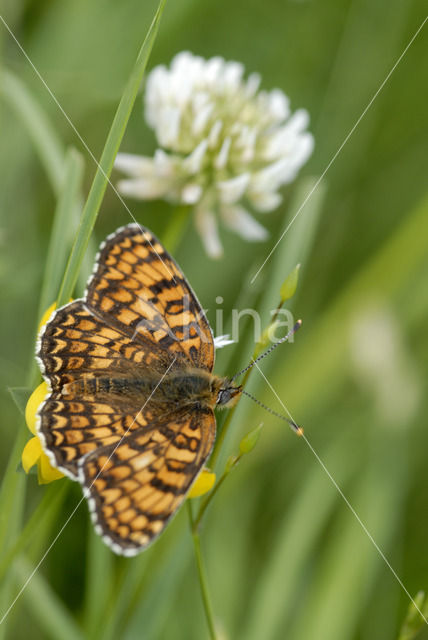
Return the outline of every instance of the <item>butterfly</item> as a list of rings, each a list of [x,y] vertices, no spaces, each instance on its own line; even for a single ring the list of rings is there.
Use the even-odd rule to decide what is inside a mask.
[[[37,346],[37,359],[50,391],[37,413],[37,430],[44,449],[53,465],[82,485],[96,530],[114,552],[128,556],[136,555],[156,539],[179,508],[211,453],[216,433],[215,407],[229,406],[237,401],[243,389],[230,380],[212,374],[215,355],[213,334],[200,304],[178,265],[150,231],[135,223],[116,230],[101,246],[84,297],[59,308],[41,330]]]

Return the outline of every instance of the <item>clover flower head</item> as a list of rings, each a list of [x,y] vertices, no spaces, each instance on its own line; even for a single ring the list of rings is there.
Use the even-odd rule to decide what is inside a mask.
[[[142,199],[164,198],[174,203],[191,205],[195,208],[196,224],[208,253],[214,257],[221,255],[222,249],[217,228],[217,214],[226,225],[249,241],[266,239],[267,231],[250,215],[248,208],[263,213],[275,209],[283,199],[278,191],[281,186],[291,182],[312,151],[314,138],[306,130],[309,120],[308,114],[303,108],[291,114],[288,99],[281,90],[259,91],[259,74],[252,74],[245,80],[243,64],[216,57],[206,60],[185,51],[175,56],[170,67],[156,66],[148,76],[145,97],[145,115],[149,126],[153,129],[160,147],[152,158],[119,153],[115,167],[128,174],[129,178],[119,181],[118,188],[122,194]]]

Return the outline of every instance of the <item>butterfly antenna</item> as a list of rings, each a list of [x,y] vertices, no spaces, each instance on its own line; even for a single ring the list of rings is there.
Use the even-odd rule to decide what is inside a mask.
[[[291,427],[299,436],[303,436],[303,429],[294,422],[293,420],[289,419],[283,415],[276,412],[257,399],[248,392],[246,390],[242,390],[242,393],[251,399],[257,404],[270,413],[276,417],[288,423]]]
[[[300,328],[302,324],[302,320],[298,320],[292,329],[282,338],[273,344],[265,351],[255,359],[247,366],[242,370],[235,374],[231,379],[232,382],[238,377],[247,371],[252,367],[258,362],[269,354],[278,346],[284,342],[288,341],[291,336]]]

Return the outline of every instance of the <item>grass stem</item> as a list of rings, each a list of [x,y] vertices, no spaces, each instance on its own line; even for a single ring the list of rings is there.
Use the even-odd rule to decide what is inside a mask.
[[[189,500],[187,500],[187,507],[193,542],[195,558],[197,567],[199,582],[204,609],[205,614],[211,640],[217,640],[217,636],[215,628],[213,610],[211,600],[209,594],[208,586],[205,568],[203,563],[200,542],[200,536],[193,517],[192,506]]]

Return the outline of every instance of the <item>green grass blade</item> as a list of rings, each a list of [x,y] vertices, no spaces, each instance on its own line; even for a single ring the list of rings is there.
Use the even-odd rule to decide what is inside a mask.
[[[48,306],[55,301],[60,287],[61,275],[64,271],[66,250],[73,229],[74,217],[81,190],[83,174],[83,156],[76,150],[70,147],[66,154],[64,166],[64,177],[55,213],[51,232],[39,305],[38,321]]]
[[[84,636],[69,612],[42,575],[41,571],[36,571],[29,581],[21,597],[31,613],[33,617],[37,620],[45,638],[52,638],[52,640],[83,640]],[[34,568],[30,563],[22,558],[15,563],[14,570],[14,574],[17,585],[20,587],[26,582],[31,575]],[[21,606],[20,600],[18,600],[16,606]]]
[[[25,442],[28,438],[29,432],[21,428],[17,435],[14,447],[11,453],[1,486],[0,493],[0,549],[2,554],[7,551],[10,541],[14,537],[11,514],[14,512],[18,499],[24,491],[25,481],[25,475],[16,472]]]
[[[88,548],[86,590],[84,620],[85,635],[89,638],[96,638],[105,617],[114,582],[113,565],[114,558],[111,551],[91,527],[88,537]]]
[[[379,574],[385,575],[392,586],[398,590],[399,586],[387,565],[353,514],[347,509],[343,509],[330,529],[318,570],[312,579],[308,595],[300,599],[300,608],[297,612],[297,626],[289,636],[295,640],[305,640],[309,638],[327,638],[337,640],[354,637],[370,603],[370,597]],[[386,556],[390,556],[392,538],[402,517],[403,504],[407,483],[407,466],[403,458],[406,434],[379,429],[379,425],[373,425],[372,438],[377,440],[367,466],[359,476],[358,487],[349,496],[350,502],[374,539]],[[373,625],[377,630],[376,638],[386,640],[394,634],[395,621],[392,617],[386,620],[381,616],[380,626]],[[312,615],[302,615],[304,611],[310,611]],[[397,564],[391,557],[392,566]]]
[[[297,264],[301,265],[299,278],[300,284],[304,276],[305,265],[310,255],[323,208],[326,191],[325,185],[322,183],[316,187],[319,177],[304,177],[297,184],[289,208],[289,214],[285,222],[285,229],[290,225],[272,257],[272,267],[268,274],[269,283],[267,291],[263,299],[262,308],[268,310],[275,309],[280,297],[280,289],[285,277],[290,273]],[[294,303],[294,299],[286,302],[286,307],[290,308]],[[298,212],[307,197],[308,199],[303,208]],[[297,296],[300,291],[297,287]]]
[[[76,203],[76,199],[82,174],[82,163],[80,154],[74,150],[70,150],[67,155],[65,179],[62,181],[63,187],[60,193],[50,244],[41,297],[40,309],[42,310],[49,300],[49,296],[54,295],[54,286],[58,287],[58,283],[56,271],[60,265],[64,251],[65,234],[61,232],[69,225],[68,220],[72,215],[72,211]],[[8,526],[9,514],[13,506],[13,501],[19,485],[23,491],[25,481],[16,471],[28,433],[25,429],[21,429],[18,434],[15,446],[10,456],[8,466],[4,475],[0,495],[0,535],[1,549],[5,549],[4,540]],[[34,357],[31,357],[29,380],[31,389],[36,384],[38,373]],[[22,394],[19,402],[23,402]]]
[[[141,48],[118,107],[103,150],[101,157],[82,215],[80,224],[67,266],[58,298],[58,306],[62,305],[68,301],[72,294],[91,233],[95,224],[102,200],[109,181],[115,158],[124,134],[143,76],[158,29],[161,17],[166,0],[160,0],[156,14]]]
[[[25,415],[25,411],[26,405],[31,394],[33,389],[29,387],[9,387],[8,390],[13,400],[21,415]]]
[[[191,212],[190,207],[187,205],[183,206],[177,207],[174,213],[170,217],[168,226],[162,238],[162,241],[166,249],[173,255],[179,245],[191,217]]]
[[[276,309],[280,301],[280,292],[284,279],[299,262],[302,266],[300,270],[304,272],[305,261],[309,259],[324,202],[325,190],[321,184],[314,192],[299,216],[297,216],[282,240],[272,258],[266,265],[252,287],[260,286],[259,278],[263,283],[264,294],[259,305],[260,315],[263,320],[262,330],[269,325],[272,318],[270,312]],[[292,219],[301,204],[312,190],[317,181],[315,177],[301,179],[297,186],[284,225],[285,229]],[[210,463],[214,464],[219,460],[221,465],[224,461],[229,446],[223,447],[223,439],[227,446],[229,435],[221,426],[216,442]],[[243,348],[239,343],[234,350],[247,355],[241,360],[243,365],[248,363],[254,351],[254,340],[252,334]],[[257,388],[264,382],[259,373],[251,376],[247,389],[256,392]],[[243,410],[241,402],[236,408],[236,413],[233,417],[233,421],[242,424],[241,416],[248,410],[248,403]],[[287,302],[287,307],[291,308],[295,298]],[[227,418],[224,423],[228,429],[229,422]]]
[[[0,547],[2,554],[2,558],[7,554],[14,540],[18,537],[20,530],[25,498],[25,479],[24,474],[17,473],[12,456],[9,461],[5,476],[5,480],[2,484],[0,496],[0,504],[2,509],[0,515]],[[15,592],[14,587],[13,576],[9,574],[5,578],[1,583],[0,602],[0,619],[9,606]],[[20,430],[14,446],[13,454],[20,454],[23,444],[23,430]],[[8,637],[8,622],[7,618],[0,626],[0,639]]]
[[[64,147],[51,124],[45,112],[37,102],[23,82],[11,71],[3,69],[0,85],[0,92],[5,100],[21,119],[33,144],[49,179],[53,190],[57,195],[61,191],[64,165]]]
[[[50,514],[56,512],[62,501],[68,488],[66,483],[63,482],[59,488],[56,483],[49,486],[44,493],[42,498],[28,520],[14,543],[10,549],[5,555],[0,564],[0,583],[11,564],[18,554],[30,543],[42,521],[49,519]]]
[[[58,271],[64,250],[64,244],[67,240],[65,232],[70,223],[76,204],[82,173],[82,163],[80,154],[72,149],[68,154],[65,167],[56,144],[48,137],[44,159],[52,171],[53,164],[61,168],[61,175],[56,176],[61,184],[61,188],[56,182],[54,187],[58,190],[59,198],[50,246],[41,297],[40,309],[43,310],[54,290],[58,291]],[[19,533],[25,497],[26,479],[24,474],[16,473],[25,443],[30,434],[25,428],[20,428],[3,477],[0,493],[0,547],[2,551],[1,568],[9,566],[11,560],[23,546],[29,537],[29,529]],[[12,592],[10,588],[10,578],[3,582],[3,590],[1,595],[2,609],[8,606]],[[28,378],[30,388],[34,387],[39,375],[34,357],[31,357]],[[47,135],[46,128],[41,110],[36,106],[35,113],[39,116],[30,121],[35,126],[41,121],[42,132]],[[18,396],[15,392],[14,400],[19,403],[20,411],[25,410],[25,392]],[[32,115],[31,108],[24,102],[28,119]],[[1,627],[6,630],[6,622]],[[17,83],[18,90],[23,88]]]
[[[65,235],[60,232],[68,225],[68,217],[72,215],[72,210],[75,205],[78,190],[82,173],[81,155],[74,151],[70,151],[67,156],[66,171],[53,228],[42,294],[43,301],[39,308],[43,309],[54,286],[59,286],[56,277],[56,271],[61,260],[61,253],[63,253]],[[25,477],[16,473],[23,447],[29,435],[26,429],[20,429],[4,475],[0,495],[0,548],[4,551],[7,547],[6,539],[10,534],[10,514],[14,508],[14,504],[25,490]],[[29,377],[31,388],[35,385],[39,374],[36,365],[34,357],[31,357]]]
[[[113,640],[119,636],[130,640],[138,636],[144,627],[144,640],[155,640],[161,636],[165,613],[165,602],[172,601],[176,590],[183,580],[183,575],[191,560],[191,547],[187,544],[188,534],[187,523],[184,515],[175,520],[172,531],[168,531],[153,547],[132,560],[123,559],[120,564],[122,569],[120,578],[116,583],[116,592],[110,602],[95,640]]]
[[[126,621],[127,625],[123,636],[124,640],[134,640],[144,627],[144,640],[156,640],[163,637],[163,627],[165,623],[165,602],[171,602],[177,591],[191,560],[190,549],[186,546],[181,546],[175,549],[175,553],[170,553],[167,562],[163,561],[157,565],[158,570],[153,577],[153,582],[144,594],[132,618]]]
[[[249,640],[257,640],[261,638],[276,638],[281,626],[290,616],[296,604],[296,595],[302,578],[305,574],[307,564],[310,560],[314,549],[331,514],[340,499],[333,487],[331,491],[326,493],[326,483],[325,474],[320,466],[315,465],[309,477],[305,481],[287,512],[274,540],[262,575],[258,578],[251,602],[247,608],[248,614],[242,636]],[[343,456],[349,448],[350,435],[346,434],[333,444],[323,456],[328,467]],[[355,471],[358,459],[354,456],[351,464],[343,465],[335,476],[341,486],[345,486]]]
[[[279,368],[273,372],[271,382],[275,388],[280,388],[286,379],[288,393],[296,406],[305,402],[308,388],[312,389],[312,403],[327,403],[342,383],[341,376],[336,373],[342,370],[344,360],[349,356],[349,328],[356,310],[365,306],[367,302],[380,296],[381,300],[389,299],[393,301],[408,285],[413,279],[414,275],[426,261],[426,239],[428,232],[428,198],[424,198],[405,218],[403,222],[372,258],[366,261],[360,270],[330,306],[327,312],[321,317],[312,331],[305,334],[305,339],[295,343],[297,348],[289,350],[285,367],[282,362]],[[272,396],[267,391],[264,397],[259,397],[263,402]],[[403,263],[402,255],[407,255],[407,260]],[[294,371],[291,378],[289,371]],[[329,385],[324,384],[328,378]]]
[[[425,617],[428,617],[428,602],[424,591],[420,591],[413,598],[416,605],[412,602],[408,608],[407,614],[399,633],[398,640],[415,640],[421,630],[425,624],[420,614],[421,610]]]

